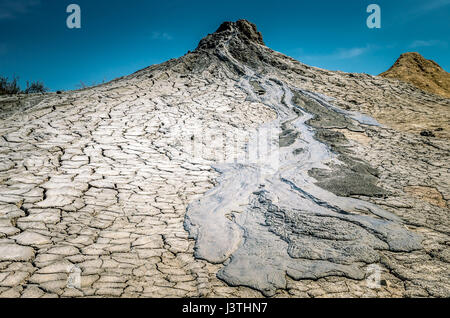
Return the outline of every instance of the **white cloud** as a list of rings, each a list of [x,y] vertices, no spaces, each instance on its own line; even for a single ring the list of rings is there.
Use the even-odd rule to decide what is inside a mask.
[[[328,54],[316,55],[309,55],[303,56],[300,58],[311,60],[318,60],[322,59],[335,60],[339,60],[350,59],[355,58],[375,49],[378,49],[378,47],[374,45],[366,45],[365,47],[343,48],[338,49],[332,53]]]
[[[344,49],[340,49],[334,54],[332,56],[337,59],[346,59],[353,58],[359,56],[363,54],[369,50],[369,47],[364,47],[362,48],[356,48]]]
[[[20,15],[25,14],[31,11],[31,9],[41,4],[40,0],[4,0],[0,2],[0,20],[13,19]]]
[[[410,10],[404,11],[406,12],[400,16],[398,22],[400,22],[404,23],[413,20],[429,13],[447,6],[450,5],[450,0],[435,0],[431,1],[427,0],[428,1],[423,1],[423,4],[419,6],[414,7]]]
[[[436,0],[432,1],[426,1],[426,3],[416,10],[424,13],[426,13],[441,8],[445,6],[450,5],[450,0]]]
[[[165,32],[161,32],[155,31],[151,33],[151,39],[156,40],[165,40],[169,41],[173,39],[173,37],[169,34]]]
[[[448,45],[448,43],[444,41],[438,40],[416,40],[410,44],[409,47],[410,48],[429,47],[438,46],[442,46],[447,47]]]

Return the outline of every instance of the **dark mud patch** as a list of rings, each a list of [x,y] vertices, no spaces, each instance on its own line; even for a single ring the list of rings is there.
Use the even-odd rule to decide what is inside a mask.
[[[315,116],[306,123],[316,129],[316,139],[328,145],[334,153],[338,154],[338,159],[344,164],[338,165],[330,165],[330,170],[320,169],[312,169],[307,173],[318,181],[316,185],[339,196],[345,197],[356,196],[383,197],[388,194],[385,190],[377,186],[379,174],[377,170],[365,162],[352,156],[353,152],[350,147],[348,139],[342,133],[332,130],[333,128],[348,129],[354,131],[359,131],[363,130],[360,126],[353,121],[342,114],[328,108],[313,100],[296,93],[294,96],[294,103]]]

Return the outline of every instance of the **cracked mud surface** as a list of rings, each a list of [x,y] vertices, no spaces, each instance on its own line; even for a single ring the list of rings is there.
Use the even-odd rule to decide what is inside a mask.
[[[230,24],[202,40],[197,50],[182,57],[97,87],[58,95],[0,98],[0,297],[263,297],[361,297],[450,296],[449,181],[449,100],[425,93],[407,84],[362,74],[347,74],[311,68],[267,48],[253,29]],[[226,215],[218,230],[247,223],[251,232],[244,244],[253,246],[222,253],[209,261],[196,240],[184,229],[187,206],[205,199],[211,191],[218,191],[227,168],[219,163],[245,149],[255,128],[268,126],[286,116],[299,116],[300,112],[275,112],[270,90],[264,79],[271,79],[274,88],[282,86],[300,92],[292,100],[306,113],[315,115],[302,126],[313,131],[314,140],[340,160],[306,170],[305,178],[312,178],[317,182],[302,190],[332,193],[334,204],[359,201],[364,206],[376,205],[384,214],[371,217],[372,211],[351,211],[341,219],[325,214],[320,222],[304,211],[306,206],[287,183],[272,193],[284,192],[291,200],[277,202],[266,184],[265,191],[249,189],[246,212],[239,213],[234,201],[245,189],[220,204]],[[392,221],[394,234],[403,233],[422,239],[409,248],[392,248],[398,240],[394,235],[390,246],[361,227],[344,219],[369,217],[386,224]],[[295,157],[304,156],[306,131],[289,121],[281,130],[280,146]],[[330,97],[329,102],[343,111],[356,111],[374,118],[383,125],[376,126],[352,113],[328,111],[314,104],[315,93]],[[369,288],[365,279],[373,263],[381,268],[381,288]],[[253,254],[261,269],[243,278],[238,275]],[[78,289],[67,285],[73,268],[80,268],[82,282]],[[242,241],[229,230],[230,237],[220,241],[226,252],[231,239],[233,248],[239,247]],[[420,129],[444,128],[433,138],[419,136]],[[249,69],[254,77],[244,88],[242,80]],[[222,147],[221,140],[233,138],[232,148]],[[273,278],[267,293],[267,265]],[[365,245],[351,244],[357,238],[364,237]],[[268,249],[267,253],[248,254],[258,248]],[[273,254],[275,246],[278,254],[261,262],[262,256]],[[246,174],[246,169],[236,169],[231,173]],[[312,211],[317,214],[322,209],[312,206]],[[290,267],[287,275],[278,269]]]

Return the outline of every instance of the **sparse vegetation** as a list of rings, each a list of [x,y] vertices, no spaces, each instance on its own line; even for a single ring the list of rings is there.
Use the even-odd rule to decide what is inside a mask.
[[[9,94],[17,94],[21,92],[20,86],[19,86],[17,77],[15,77],[11,80],[10,80],[6,77],[0,76],[0,95]]]
[[[90,86],[86,84],[82,81],[80,81],[80,83],[75,86],[79,89],[85,89],[89,87]]]
[[[24,92],[25,94],[38,93],[44,93],[48,91],[48,88],[45,87],[44,83],[43,83],[39,81],[29,83],[27,80],[27,87]]]
[[[27,86],[25,90],[22,90],[18,82],[18,77],[14,77],[10,80],[8,77],[0,76],[0,95],[7,95],[24,93],[25,94],[44,93],[49,90],[42,82],[38,81],[27,82]]]
[[[100,82],[98,83],[94,81],[89,84],[82,81],[81,80],[79,84],[76,85],[77,90],[78,89],[84,89],[96,86],[101,85],[105,83],[106,83],[106,78]]]

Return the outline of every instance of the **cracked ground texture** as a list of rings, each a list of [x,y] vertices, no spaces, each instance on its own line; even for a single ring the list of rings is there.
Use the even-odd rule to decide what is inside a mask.
[[[369,288],[367,281],[335,276],[297,280],[287,276],[285,288],[278,289],[273,297],[450,297],[449,174],[449,100],[421,91],[408,84],[362,74],[349,74],[312,68],[267,48],[252,29],[226,26],[202,40],[196,50],[181,57],[97,87],[57,94],[2,97],[0,103],[0,297],[264,297],[259,291],[243,286],[230,286],[215,276],[224,264],[214,264],[194,257],[195,240],[190,238],[183,225],[187,206],[216,186],[219,175],[212,167],[218,157],[226,157],[229,151],[198,138],[196,127],[222,137],[232,130],[238,146],[244,148],[251,130],[275,119],[276,113],[264,104],[249,99],[247,93],[237,87],[241,74],[230,61],[218,54],[218,47],[227,46],[233,58],[255,71],[298,88],[323,94],[333,98],[336,106],[370,115],[380,122],[382,126],[364,126],[359,131],[337,126],[323,129],[344,136],[339,146],[378,170],[377,185],[386,192],[381,196],[349,195],[375,204],[403,219],[407,229],[423,236],[422,249],[409,252],[380,251],[381,284],[380,288]],[[74,267],[81,271],[81,284],[76,289],[67,282]],[[435,138],[419,136],[422,129],[437,130]],[[198,156],[195,149],[198,144],[211,151]]]

